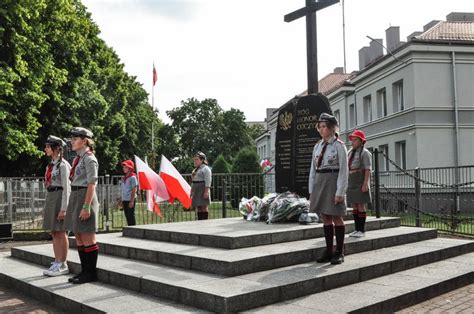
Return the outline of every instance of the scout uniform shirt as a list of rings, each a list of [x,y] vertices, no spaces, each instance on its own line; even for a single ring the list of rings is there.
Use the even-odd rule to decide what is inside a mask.
[[[348,154],[348,159],[350,162],[349,169],[350,170],[371,170],[372,162],[371,153],[366,149],[362,146],[358,148],[357,148],[351,162],[350,159],[352,154],[354,150],[355,149],[351,149]]]
[[[347,188],[348,180],[347,149],[346,151],[345,144],[333,135],[328,141],[320,167],[317,169],[317,163],[325,144],[324,140],[321,140],[315,145],[312,156],[312,161],[308,185],[309,187],[309,191],[313,191],[314,179],[316,175],[316,170],[332,169],[339,169],[339,172],[337,182],[336,196],[344,196]]]
[[[62,211],[66,211],[67,209],[69,197],[71,191],[69,181],[69,176],[71,167],[67,160],[62,159],[60,163],[58,159],[52,161],[51,183],[49,188],[53,188],[62,187],[62,191],[61,208]]]
[[[211,187],[212,178],[212,174],[210,169],[207,165],[203,164],[197,169],[197,170],[194,174],[192,180],[194,182],[204,182],[206,188],[207,187]]]
[[[73,166],[71,170],[72,179],[71,186],[78,186],[87,187],[88,184],[93,184],[97,183],[98,179],[98,162],[94,154],[87,148],[77,151],[77,156],[73,163]]]
[[[122,201],[130,201],[131,199],[132,193],[132,189],[137,187],[138,185],[137,178],[135,175],[131,175],[127,177],[126,177],[121,180],[121,195]]]

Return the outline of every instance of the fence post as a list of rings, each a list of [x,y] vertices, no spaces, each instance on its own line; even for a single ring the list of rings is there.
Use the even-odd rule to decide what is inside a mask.
[[[420,227],[422,226],[420,217],[421,201],[421,181],[419,180],[420,176],[420,172],[419,167],[416,167],[414,171],[415,181],[415,196],[416,216],[416,227]]]
[[[377,148],[375,148],[374,151],[374,190],[375,206],[376,218],[380,218],[381,217],[380,212],[380,186],[379,188],[380,182],[379,159],[379,152]]]
[[[35,221],[35,196],[34,185],[34,181],[32,180],[30,180],[30,185],[29,183],[30,189],[30,208],[30,212],[31,222],[34,223]]]
[[[222,216],[224,218],[226,218],[227,214],[226,216],[226,194],[227,190],[226,185],[226,180],[224,177],[222,180],[222,211],[223,209]]]
[[[105,176],[104,183],[105,187],[104,204],[105,222],[105,226],[106,232],[109,232],[109,209],[110,189],[110,184],[109,179],[110,177],[107,173]]]
[[[10,179],[8,179],[6,183],[7,183],[7,197],[8,209],[8,213],[10,221],[11,222],[13,223],[13,201],[12,184],[12,180]]]

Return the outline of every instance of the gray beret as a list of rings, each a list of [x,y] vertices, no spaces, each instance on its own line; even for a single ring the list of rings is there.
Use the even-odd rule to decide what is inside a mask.
[[[322,113],[319,117],[318,122],[329,122],[338,125],[338,120],[333,116],[327,113]]]
[[[61,138],[51,135],[49,135],[47,139],[45,144],[52,146],[64,146],[65,144],[65,143]]]
[[[82,137],[93,138],[93,132],[85,128],[81,127],[74,127],[70,132],[71,136],[76,137]]]

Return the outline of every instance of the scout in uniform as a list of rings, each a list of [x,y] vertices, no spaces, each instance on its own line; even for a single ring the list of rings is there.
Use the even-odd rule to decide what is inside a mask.
[[[134,172],[134,162],[131,160],[124,160],[122,164],[124,175],[122,178],[121,187],[121,194],[123,210],[124,210],[128,226],[132,226],[136,225],[135,216],[135,199],[138,183],[136,175]]]
[[[347,151],[344,144],[336,135],[336,130],[338,123],[337,119],[333,116],[323,112],[319,117],[317,125],[318,131],[322,135],[322,140],[317,143],[313,150],[312,161],[309,180],[310,202],[310,211],[318,213],[322,218],[324,226],[324,232],[326,243],[326,249],[323,255],[317,259],[317,263],[322,263],[331,262],[331,264],[341,264],[344,260],[343,250],[345,231],[345,225],[342,217],[346,212],[346,205],[344,199],[347,187],[348,174]],[[334,234],[336,237],[336,250],[333,254],[333,240]]]
[[[45,145],[45,154],[52,159],[46,168],[45,177],[46,197],[45,206],[43,214],[43,229],[51,231],[53,242],[53,248],[55,259],[50,268],[42,273],[47,276],[57,276],[70,273],[66,261],[69,244],[64,223],[70,192],[69,174],[71,167],[69,163],[63,158],[63,147],[65,143],[63,140],[55,136],[50,135],[47,139]]]
[[[71,184],[71,193],[66,218],[66,222],[68,226],[75,234],[77,247],[81,263],[81,273],[69,279],[69,282],[76,283],[83,283],[97,280],[96,267],[98,255],[98,248],[96,241],[95,233],[98,227],[98,214],[99,204],[97,199],[96,188],[98,177],[98,163],[93,151],[94,142],[92,141],[93,134],[90,130],[80,127],[76,127],[71,130],[71,139],[72,149],[77,155],[73,162],[70,174]]]
[[[366,142],[366,137],[364,132],[360,130],[356,130],[348,137],[352,142],[352,148],[348,154],[348,160],[349,174],[347,194],[347,203],[352,205],[355,228],[355,231],[348,236],[360,238],[365,236],[366,204],[371,203],[370,188],[371,156],[371,154],[364,146]]]
[[[195,168],[192,173],[192,184],[191,191],[192,207],[197,209],[198,220],[204,220],[208,219],[208,206],[210,203],[210,190],[212,179],[212,174],[211,170],[208,166],[206,155],[202,152],[198,152],[193,159]]]

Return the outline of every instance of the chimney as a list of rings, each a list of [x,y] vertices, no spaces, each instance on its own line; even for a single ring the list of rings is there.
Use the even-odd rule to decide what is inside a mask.
[[[420,35],[424,32],[418,31],[416,31],[407,36],[407,42],[410,42],[414,36],[415,37]]]
[[[423,32],[425,32],[431,28],[439,22],[441,21],[438,20],[434,20],[430,22],[423,27]]]
[[[391,52],[395,50],[400,44],[400,27],[396,26],[390,26],[385,32],[386,34],[387,50]]]
[[[344,70],[343,67],[336,67],[335,69],[334,67],[333,73],[338,74],[344,74]]]
[[[369,63],[371,63],[375,60],[383,56],[383,39],[375,39],[370,42],[370,50],[369,54],[370,56]]]
[[[459,21],[466,22],[474,22],[474,13],[462,12],[452,12],[446,16],[446,21],[451,22],[461,22]]]
[[[362,47],[359,51],[359,70],[363,70],[367,65],[369,62],[369,52],[370,48],[366,46],[364,47]]]

